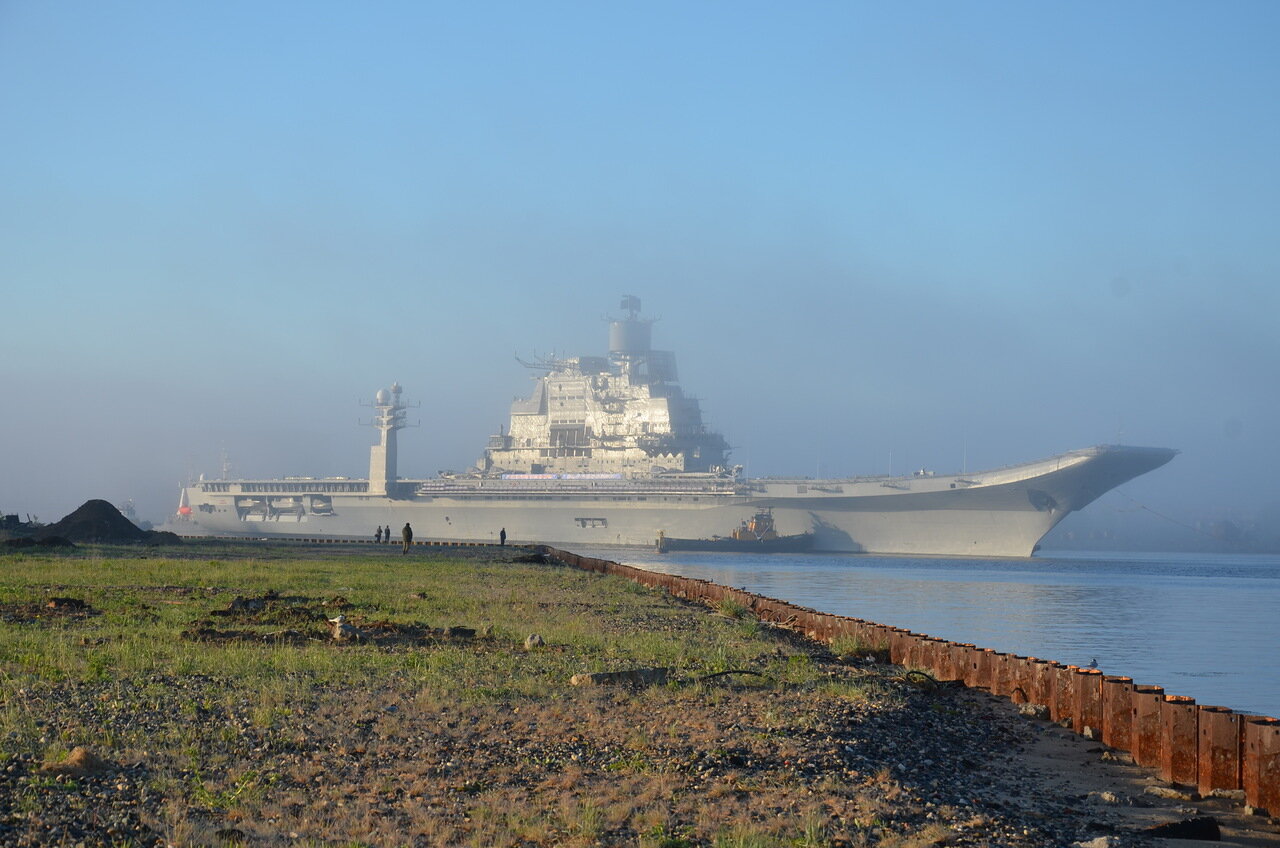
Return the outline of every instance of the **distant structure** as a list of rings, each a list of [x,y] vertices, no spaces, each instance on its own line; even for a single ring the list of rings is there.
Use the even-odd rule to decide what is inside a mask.
[[[624,317],[609,320],[609,355],[550,358],[522,364],[542,372],[531,395],[512,403],[509,429],[491,437],[477,468],[482,474],[524,473],[612,474],[646,478],[655,473],[724,472],[729,446],[722,436],[705,428],[698,399],[686,397],[678,384],[676,361],[673,352],[652,349],[651,342],[652,319],[640,317],[641,299],[628,295],[621,300]]]
[[[394,381],[389,389],[380,389],[375,396],[374,407],[377,413],[372,423],[380,432],[380,443],[371,448],[368,494],[386,496],[393,492],[397,477],[397,431],[405,426],[405,406],[401,401],[402,387]]]

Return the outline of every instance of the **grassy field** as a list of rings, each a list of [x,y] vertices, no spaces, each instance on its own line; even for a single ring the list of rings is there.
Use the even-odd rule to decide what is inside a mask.
[[[911,692],[884,674],[842,665],[821,650],[732,611],[692,607],[626,581],[522,559],[517,549],[402,555],[374,548],[342,551],[212,544],[163,550],[82,547],[71,553],[0,556],[0,755],[9,765],[10,797],[0,816],[5,844],[53,842],[96,844],[197,844],[744,845],[933,844],[946,824],[895,821],[890,802],[902,790],[887,772],[862,773],[840,757],[836,737],[859,711],[899,709]],[[570,686],[575,673],[671,668],[667,684],[643,688]],[[60,774],[53,768],[80,745],[110,765],[103,772]],[[355,641],[335,642],[326,619],[341,614],[361,632]],[[545,644],[525,648],[532,633]]]

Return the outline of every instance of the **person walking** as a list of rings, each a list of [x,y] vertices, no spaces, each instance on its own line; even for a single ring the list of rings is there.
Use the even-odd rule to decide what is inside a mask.
[[[500,546],[505,546],[505,543],[507,536],[504,526],[500,531],[499,538],[500,542]]]
[[[413,532],[408,522],[406,522],[401,533],[403,541],[403,546],[402,555],[408,553],[413,539]]]
[[[381,525],[378,525],[376,529],[375,536],[375,543],[381,543],[383,538],[383,529]]]

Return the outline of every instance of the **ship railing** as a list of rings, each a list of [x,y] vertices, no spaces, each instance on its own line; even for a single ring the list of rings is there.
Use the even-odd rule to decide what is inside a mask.
[[[646,494],[699,495],[735,494],[744,488],[732,482],[653,483],[632,481],[489,481],[477,480],[464,483],[458,482],[428,481],[416,483],[415,491],[420,494],[500,493],[505,494],[569,494],[596,495],[641,493]]]

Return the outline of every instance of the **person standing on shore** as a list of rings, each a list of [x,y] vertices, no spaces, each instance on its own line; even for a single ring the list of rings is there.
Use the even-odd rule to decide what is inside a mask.
[[[408,553],[413,539],[413,532],[408,522],[407,521],[401,532],[403,543],[402,555]]]
[[[383,529],[381,525],[376,527],[375,538],[375,543],[381,543],[383,538]]]
[[[505,543],[507,536],[504,526],[500,531],[499,538],[500,542],[500,546],[505,546]]]
[[[384,532],[384,536],[385,542],[389,544],[393,542],[392,531],[390,525],[386,525]]]

